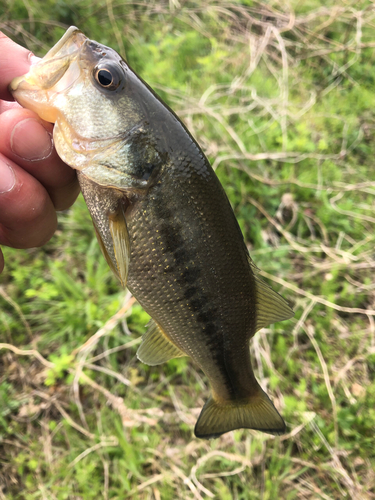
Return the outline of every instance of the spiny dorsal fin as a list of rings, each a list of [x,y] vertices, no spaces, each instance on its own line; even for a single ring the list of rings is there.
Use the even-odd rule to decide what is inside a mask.
[[[199,438],[213,438],[218,437],[222,434],[229,431],[242,428],[249,428],[271,434],[278,435],[285,433],[286,429],[284,421],[264,391],[258,386],[257,392],[246,401],[237,401],[233,400],[225,401],[216,401],[213,396],[207,401],[202,410],[195,427],[195,435]]]
[[[187,356],[182,351],[169,340],[154,320],[151,320],[149,324],[149,329],[143,337],[142,342],[137,352],[137,356],[140,361],[148,365],[153,366],[161,364],[177,357]]]

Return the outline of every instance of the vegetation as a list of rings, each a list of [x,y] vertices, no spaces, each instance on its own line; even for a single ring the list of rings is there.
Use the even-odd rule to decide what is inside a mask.
[[[0,280],[0,499],[207,499],[375,499],[375,284],[374,280],[375,136],[375,15],[372,2],[361,0],[287,2],[162,0],[158,1],[66,0],[3,0],[0,10],[0,28],[13,39],[42,56],[72,23],[88,36],[116,49],[183,119],[211,161],[230,198],[252,256],[265,277],[294,306],[295,318],[260,331],[251,342],[252,359],[257,376],[287,421],[289,433],[278,438],[247,430],[231,432],[216,440],[200,441],[193,436],[193,425],[209,392],[206,379],[189,359],[182,358],[152,369],[137,361],[135,353],[149,317],[118,285],[100,254],[83,199],[59,217],[59,231],[44,248],[23,251],[5,248],[6,268]]]

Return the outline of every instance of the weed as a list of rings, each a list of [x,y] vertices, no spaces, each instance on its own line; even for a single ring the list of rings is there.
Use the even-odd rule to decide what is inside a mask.
[[[74,498],[135,499],[215,498],[230,499],[369,499],[375,497],[375,459],[373,443],[375,392],[374,184],[374,13],[368,1],[290,1],[287,7],[279,2],[160,1],[139,3],[83,0],[36,1],[6,0],[0,11],[0,26],[8,36],[42,56],[72,23],[80,27],[85,34],[122,52],[145,80],[152,85],[184,121],[206,152],[227,192],[253,258],[267,280],[294,305],[295,319],[260,330],[250,345],[255,373],[287,420],[289,434],[276,438],[241,429],[212,441],[198,441],[191,432],[209,391],[201,372],[185,357],[159,367],[146,367],[134,355],[149,318],[141,308],[118,287],[98,249],[86,207],[81,197],[71,210],[59,215],[59,232],[43,249],[23,251],[5,248],[6,269],[1,276],[0,301],[0,499]]]

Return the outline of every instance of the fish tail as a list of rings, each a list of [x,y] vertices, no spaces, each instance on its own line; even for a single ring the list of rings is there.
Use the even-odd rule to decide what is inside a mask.
[[[199,438],[215,438],[229,431],[241,428],[248,428],[261,431],[267,433],[277,435],[285,433],[286,427],[284,421],[265,392],[258,386],[257,392],[246,400],[223,400],[215,400],[215,396],[211,396],[204,406],[199,417],[195,427],[195,435]]]

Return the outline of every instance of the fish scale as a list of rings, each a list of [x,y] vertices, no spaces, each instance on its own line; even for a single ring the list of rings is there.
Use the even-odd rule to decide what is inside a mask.
[[[262,281],[248,253],[242,234],[224,190],[200,147],[177,117],[115,51],[87,38],[76,27],[71,27],[57,44],[25,75],[14,80],[9,88],[18,102],[38,113],[41,118],[54,123],[54,139],[57,152],[66,163],[77,170],[80,185],[94,224],[100,246],[109,265],[123,286],[127,286],[152,319],[137,353],[139,360],[150,365],[157,365],[179,356],[189,355],[206,375],[213,392],[202,410],[195,427],[196,437],[211,438],[237,428],[250,428],[273,434],[285,433],[285,423],[255,378],[250,361],[249,340],[261,328],[291,317],[293,312],[283,298]]]
[[[241,236],[239,252],[239,228],[232,211],[227,209],[229,203],[214,173],[211,178],[203,177],[192,167],[188,183],[180,180],[178,174],[166,174],[161,184],[151,188],[131,220],[127,221],[128,231],[132,236],[128,286],[146,310],[182,351],[187,352],[205,371],[210,380],[216,380],[215,393],[223,393],[223,387],[233,387],[231,393],[234,397],[243,390],[238,382],[231,383],[234,368],[230,366],[230,352],[236,351],[235,364],[245,366],[248,361],[248,348],[239,355],[237,347],[247,345],[255,326],[255,299],[246,247]],[[170,238],[179,237],[188,256],[187,262],[177,263],[173,249],[167,250],[166,236],[160,237],[161,229],[165,224],[165,210],[174,213],[177,209],[175,200],[189,196],[189,192],[193,193],[194,211],[199,213],[204,211],[206,217],[198,216],[192,218],[189,211],[180,212],[176,220],[170,220]],[[228,360],[220,371],[215,363],[208,368],[205,352],[207,346],[215,358]],[[207,303],[217,316],[213,322],[210,314],[205,322],[198,319],[205,310]],[[175,192],[176,197],[165,206],[170,191]],[[193,286],[197,292],[189,299],[185,295]],[[153,269],[145,273],[143,269],[144,260]],[[192,278],[183,277],[186,270],[193,273]],[[206,200],[210,196],[210,206],[208,211]],[[222,221],[213,226],[211,220]],[[173,269],[165,270],[165,263]],[[149,280],[150,274],[155,279]]]

